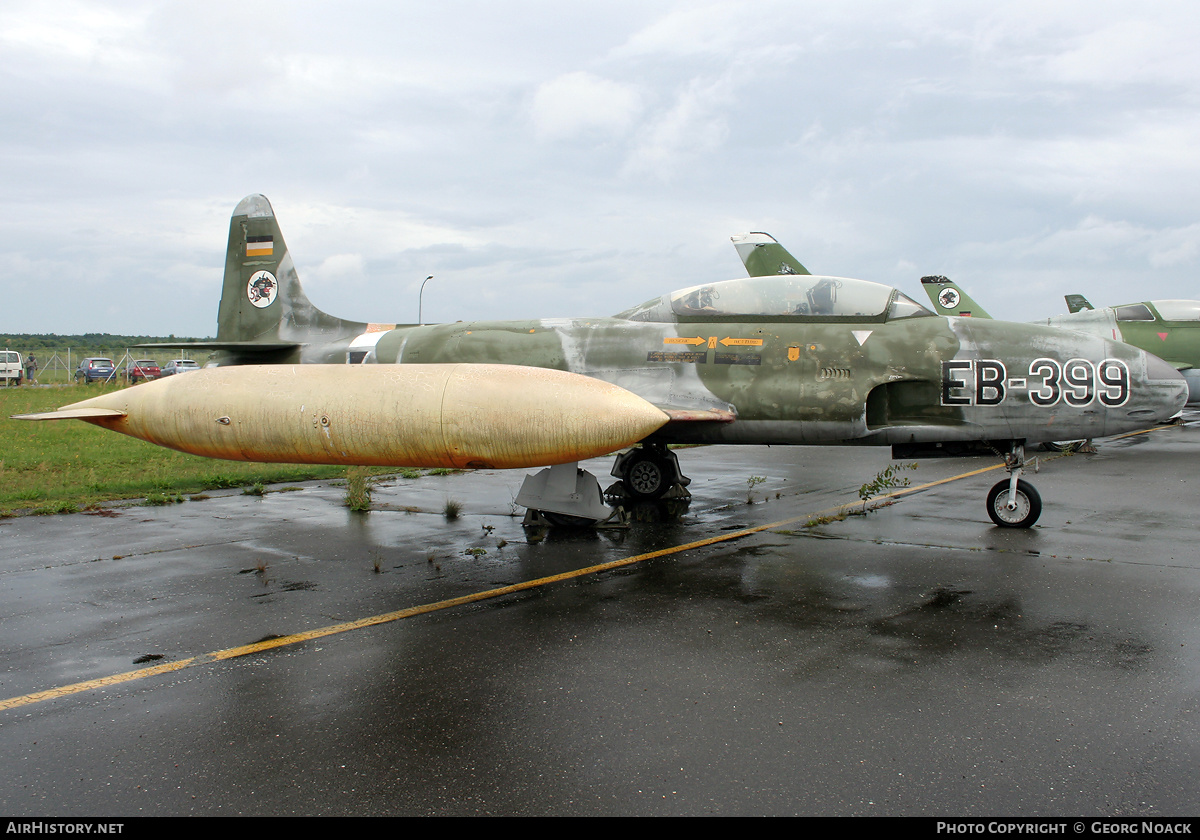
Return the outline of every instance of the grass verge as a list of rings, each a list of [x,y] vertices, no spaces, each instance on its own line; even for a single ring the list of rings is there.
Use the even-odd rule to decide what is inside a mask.
[[[74,420],[38,422],[12,421],[10,415],[48,411],[118,388],[114,386],[65,386],[42,388],[0,388],[0,517],[22,511],[37,513],[69,512],[107,501],[194,494],[207,490],[319,479],[343,478],[347,467],[222,461],[176,452]]]

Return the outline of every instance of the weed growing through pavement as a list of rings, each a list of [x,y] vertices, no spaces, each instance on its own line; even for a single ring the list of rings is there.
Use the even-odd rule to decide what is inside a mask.
[[[918,467],[917,463],[909,463],[907,464],[890,464],[885,469],[880,471],[872,481],[865,483],[858,489],[859,496],[863,503],[862,509],[864,513],[868,510],[867,505],[871,499],[881,495],[886,491],[911,485],[908,477],[900,477],[899,473],[903,470],[914,470]],[[879,506],[875,504],[872,509]]]
[[[366,467],[352,466],[347,468],[347,488],[344,502],[351,511],[366,511],[370,509],[371,501],[371,491],[368,476],[368,471]]]

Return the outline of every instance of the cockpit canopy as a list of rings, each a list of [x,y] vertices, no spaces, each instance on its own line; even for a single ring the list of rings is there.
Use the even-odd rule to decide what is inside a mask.
[[[1192,300],[1156,300],[1150,302],[1157,310],[1162,319],[1173,321],[1200,321],[1200,301]]]
[[[895,288],[872,282],[846,278],[806,275],[774,275],[738,279],[694,286],[668,294],[621,313],[617,317],[638,321],[673,322],[723,320],[760,320],[883,321],[934,315]]]

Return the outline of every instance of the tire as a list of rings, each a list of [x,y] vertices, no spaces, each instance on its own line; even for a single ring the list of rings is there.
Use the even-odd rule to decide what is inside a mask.
[[[1041,514],[1042,506],[1040,495],[1034,487],[1023,480],[1018,480],[1016,492],[1016,509],[1010,511],[1007,507],[1010,481],[1006,478],[993,486],[987,495],[987,508],[989,516],[997,526],[1011,528],[1029,528],[1037,521]]]
[[[672,472],[665,460],[649,452],[642,452],[631,459],[626,465],[622,479],[627,494],[635,499],[646,500],[657,499],[666,493],[674,482],[671,476]]]
[[[540,515],[550,524],[558,527],[575,529],[590,528],[596,525],[598,521],[590,518],[544,511],[540,511]]]
[[[1074,441],[1054,441],[1044,442],[1041,446],[1047,451],[1058,452],[1075,451],[1086,442],[1082,440],[1076,440]]]

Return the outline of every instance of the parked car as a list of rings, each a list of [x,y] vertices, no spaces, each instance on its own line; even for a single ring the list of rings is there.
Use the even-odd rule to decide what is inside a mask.
[[[6,385],[12,384],[21,385],[23,380],[23,361],[21,356],[17,351],[2,350],[0,354],[0,377]]]
[[[185,373],[191,371],[199,370],[199,364],[195,360],[183,359],[170,360],[162,369],[161,375],[165,377],[179,373]]]
[[[163,374],[157,362],[153,360],[137,360],[127,365],[127,374],[130,384],[135,384],[140,381],[147,381],[160,378]]]
[[[87,384],[94,382],[103,382],[112,379],[115,375],[115,365],[111,359],[99,357],[89,357],[82,360],[74,375],[76,382],[83,382]]]

